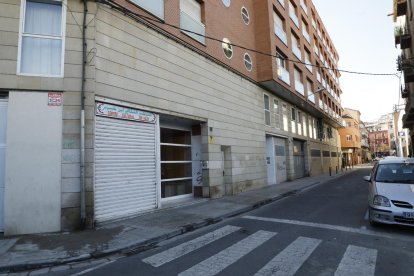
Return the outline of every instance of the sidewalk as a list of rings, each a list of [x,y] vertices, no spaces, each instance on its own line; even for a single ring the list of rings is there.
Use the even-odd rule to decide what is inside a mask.
[[[251,210],[260,206],[293,194],[304,189],[333,180],[355,170],[366,166],[361,166],[337,174],[308,177],[242,193],[237,195],[210,200],[201,200],[177,207],[158,210],[132,218],[118,221],[99,226],[97,229],[66,233],[27,235],[10,238],[0,238],[0,272],[14,272],[38,268],[61,265],[91,259],[95,259],[118,253],[124,254],[142,251],[153,246],[161,241],[193,230]]]

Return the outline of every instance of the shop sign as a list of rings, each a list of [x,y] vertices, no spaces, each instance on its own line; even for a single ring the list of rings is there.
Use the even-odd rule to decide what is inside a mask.
[[[105,103],[96,103],[96,115],[101,116],[114,118],[127,120],[143,122],[150,123],[156,123],[156,118],[155,114],[135,109],[124,107],[114,105]]]
[[[62,93],[50,92],[48,94],[48,106],[61,106],[62,104]]]

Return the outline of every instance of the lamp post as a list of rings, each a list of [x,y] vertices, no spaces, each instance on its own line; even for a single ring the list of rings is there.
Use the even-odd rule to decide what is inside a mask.
[[[318,88],[317,90],[310,94],[308,94],[306,100],[308,101],[310,96],[311,96],[323,91],[324,90],[326,90],[326,88],[322,87],[323,88]]]

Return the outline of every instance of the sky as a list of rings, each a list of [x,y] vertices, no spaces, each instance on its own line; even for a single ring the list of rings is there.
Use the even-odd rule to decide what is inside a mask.
[[[391,16],[386,16],[393,12],[393,0],[312,0],[339,55],[339,69],[370,73],[397,73],[396,61],[399,51],[395,46],[394,39],[394,23]],[[393,112],[393,105],[398,104],[403,104],[403,99],[400,99],[399,78],[395,76],[373,76],[341,73],[340,84],[343,93],[341,96],[343,108],[349,108],[359,110],[363,121],[368,121],[377,119],[382,115]]]

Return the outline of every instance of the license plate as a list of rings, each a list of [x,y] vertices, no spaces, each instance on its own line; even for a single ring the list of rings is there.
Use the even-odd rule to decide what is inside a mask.
[[[414,219],[414,212],[403,212],[404,219],[405,218]]]

